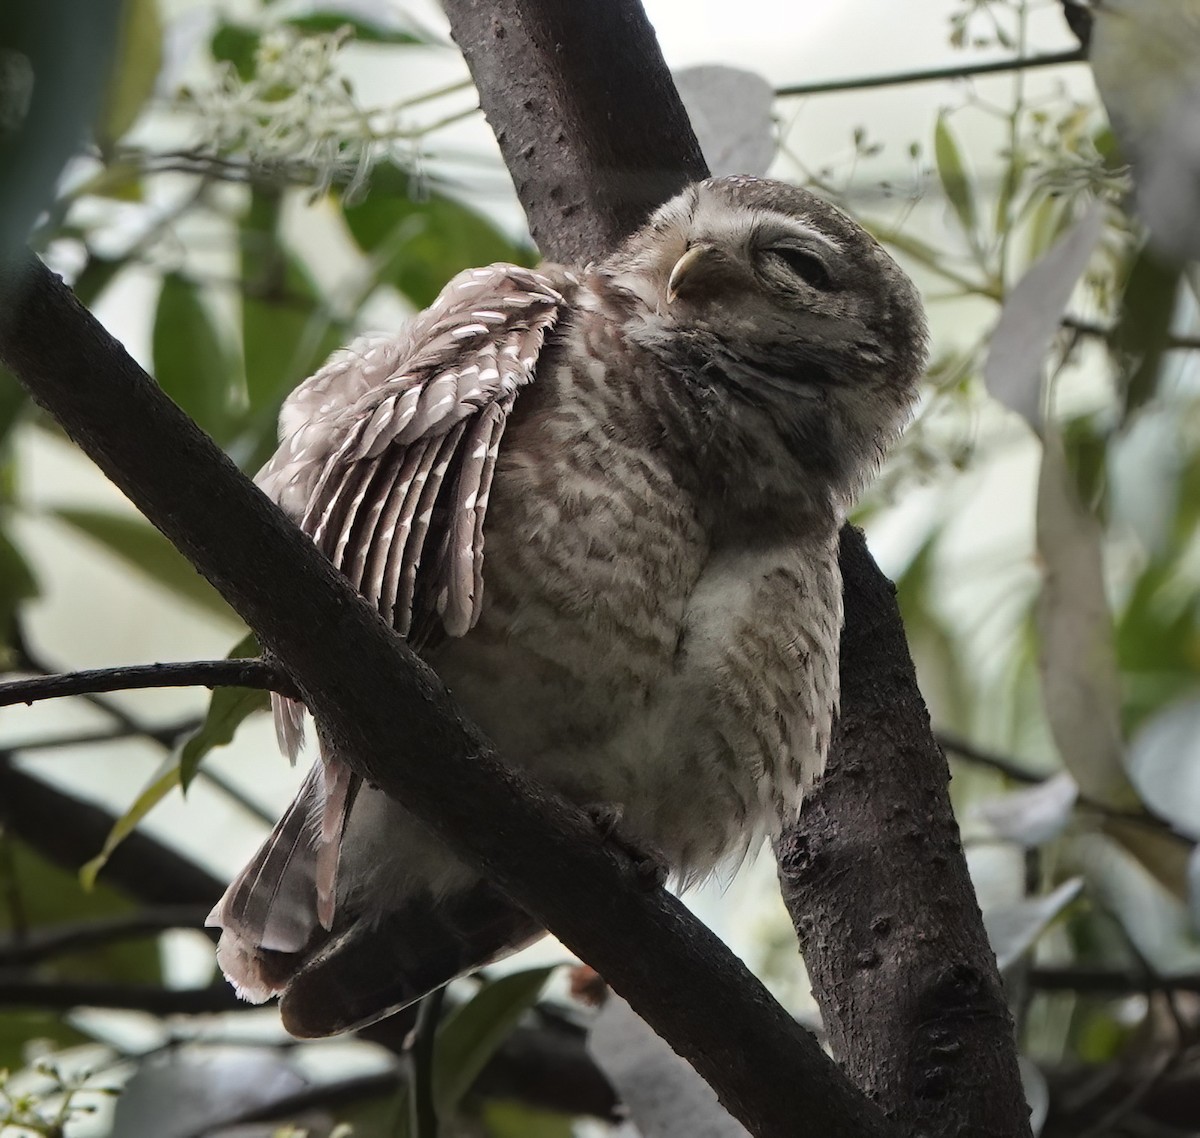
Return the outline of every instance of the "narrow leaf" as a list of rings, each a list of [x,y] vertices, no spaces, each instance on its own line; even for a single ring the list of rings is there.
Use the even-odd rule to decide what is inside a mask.
[[[999,795],[980,804],[979,813],[992,827],[999,837],[1032,849],[1058,837],[1069,823],[1078,795],[1078,788],[1068,772],[1061,773],[1035,786]]]
[[[434,193],[418,200],[410,192],[410,177],[404,172],[392,167],[376,170],[367,196],[358,203],[344,208],[345,220],[358,246],[377,259],[380,279],[391,283],[420,309],[430,304],[450,277],[471,266],[499,261],[530,265],[537,260],[531,248],[513,242],[488,219],[449,197]]]
[[[114,823],[100,853],[80,869],[80,881],[85,889],[90,890],[95,886],[97,876],[107,862],[112,853],[160,801],[179,785],[179,769],[173,757],[165,760],[126,812]]]
[[[1065,882],[1051,893],[1040,897],[1030,898],[991,908],[983,914],[984,925],[1001,971],[1006,970],[1019,960],[1062,912],[1079,894],[1083,884],[1082,878],[1075,877]]]
[[[1136,258],[1131,268],[1122,296],[1120,313],[1112,340],[1112,347],[1120,370],[1118,385],[1124,396],[1126,417],[1148,402],[1156,391],[1174,314],[1182,276],[1181,267],[1163,261],[1147,246]]]
[[[1062,439],[1052,427],[1046,428],[1037,502],[1037,546],[1043,568],[1043,584],[1037,611],[1042,692],[1051,731],[1065,765],[1083,794],[1094,802],[1121,809],[1136,808],[1138,799],[1125,773],[1120,719],[1121,689],[1113,640],[1113,628],[1103,578],[1101,525],[1081,501],[1067,465]]]
[[[102,149],[107,150],[122,137],[133,124],[153,92],[162,61],[162,43],[163,31],[157,0],[123,0],[118,47],[100,121],[97,126],[97,135]]]
[[[283,398],[318,367],[343,340],[343,331],[335,326],[306,270],[280,239],[281,203],[277,194],[256,189],[241,232],[243,277],[246,289],[242,307],[242,324],[246,389],[251,411],[266,422],[265,434],[273,448],[275,418]]]
[[[240,624],[238,619],[220,595],[157,530],[139,518],[99,509],[75,508],[60,508],[52,512],[52,516],[103,547],[121,560],[178,597],[209,613]]]
[[[226,441],[230,415],[232,365],[224,345],[194,283],[175,272],[164,277],[156,311],[152,341],[154,376],[161,389],[219,442]]]
[[[1073,292],[1088,263],[1103,231],[1104,208],[1097,202],[1056,246],[1036,263],[1009,293],[991,341],[983,375],[989,394],[1023,417],[1036,431],[1041,428],[1042,415],[1043,364],[1060,329],[1060,322]]]
[[[963,160],[960,148],[948,124],[946,114],[940,114],[935,125],[935,161],[943,190],[965,234],[974,248],[978,243],[978,218],[974,190]]]
[[[542,967],[510,974],[485,983],[472,999],[456,1008],[447,1018],[439,1030],[435,1044],[433,1079],[434,1096],[440,1118],[447,1118],[452,1114],[485,1065],[509,1036],[523,1014],[536,1003],[554,967]]]
[[[210,698],[204,722],[184,744],[180,754],[179,769],[181,789],[186,793],[205,756],[212,750],[232,742],[238,727],[253,712],[270,708],[270,694],[264,690],[235,687],[217,687]],[[258,656],[260,649],[253,634],[248,634],[227,654],[230,659]]]

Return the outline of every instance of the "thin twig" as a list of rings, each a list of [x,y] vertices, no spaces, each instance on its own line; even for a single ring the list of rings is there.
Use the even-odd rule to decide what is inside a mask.
[[[1046,780],[1044,775],[1032,771],[1011,759],[979,747],[965,739],[951,732],[940,730],[935,732],[935,738],[943,750],[973,763],[993,769],[1013,781],[1029,785],[1038,785]]]
[[[1116,332],[1114,327],[1066,315],[1061,322],[1064,326],[1087,336],[1111,340]],[[1163,345],[1166,350],[1200,350],[1200,336],[1186,336],[1168,335]]]
[[[0,968],[26,967],[56,956],[156,934],[173,929],[202,929],[207,910],[197,906],[160,906],[110,917],[28,929],[22,936],[0,938]]]
[[[203,722],[199,717],[191,716],[176,723],[148,729],[137,724],[129,725],[117,723],[109,728],[4,743],[4,750],[11,752],[25,752],[51,750],[69,747],[86,746],[143,737],[157,743],[160,736],[177,740],[195,730]]]
[[[959,65],[840,80],[791,85],[776,89],[776,97],[791,97],[939,81],[1082,62],[1087,58],[1081,48],[1066,51],[1029,57],[1008,59],[975,64]]]
[[[21,703],[29,704],[47,699],[123,690],[170,687],[195,686],[215,687],[232,686],[268,690],[295,697],[295,686],[275,666],[262,659],[225,659],[221,660],[174,662],[88,670],[0,683],[0,708]]]
[[[223,983],[205,988],[169,989],[147,984],[57,981],[36,979],[20,972],[0,972],[0,1007],[23,1007],[60,1010],[89,1007],[142,1011],[161,1016],[180,1014],[195,1015],[250,1010],[255,1006],[239,1000],[231,987]]]
[[[1040,991],[1067,991],[1081,994],[1121,996],[1159,991],[1190,992],[1200,993],[1200,973],[1162,974],[1147,976],[1142,970],[1076,966],[1043,966],[1031,966],[1026,976],[1030,986]]]

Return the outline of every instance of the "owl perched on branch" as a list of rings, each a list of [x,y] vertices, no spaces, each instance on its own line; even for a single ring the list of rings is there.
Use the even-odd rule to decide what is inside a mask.
[[[863,230],[821,199],[779,182],[734,176],[695,184],[660,209],[613,254],[580,269],[495,265],[462,273],[397,335],[359,340],[301,385],[282,408],[279,449],[257,480],[439,674],[504,755],[580,805],[605,810],[625,847],[649,852],[686,884],[795,818],[803,791],[822,772],[837,702],[841,591],[836,538],[847,509],[908,417],[926,354],[925,319],[910,280]],[[281,995],[284,1024],[297,1035],[322,1035],[364,1024],[541,935],[541,926],[491,888],[395,802],[361,781],[326,748],[282,820],[212,913],[223,971],[248,1000]],[[302,706],[276,699],[276,720],[283,749],[294,756],[301,743]]]

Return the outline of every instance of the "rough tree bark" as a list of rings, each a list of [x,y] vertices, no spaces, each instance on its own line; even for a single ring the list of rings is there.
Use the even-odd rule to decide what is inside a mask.
[[[836,1056],[854,1078],[905,1129],[931,1135],[1017,1136],[1028,1132],[1028,1115],[1020,1080],[1011,1020],[970,880],[948,794],[948,768],[931,732],[891,588],[856,530],[845,530],[841,551],[847,620],[843,641],[841,716],[825,779],[780,848],[781,881]],[[640,224],[652,207],[708,171],[639,0],[567,5],[558,0],[443,0],[541,251],[549,258],[579,262],[602,254]]]
[[[94,458],[216,585],[279,656],[357,769],[407,805],[599,969],[679,1052],[690,1059],[755,1135],[887,1133],[870,1104],[830,1070],[815,1046],[679,906],[660,894],[638,894],[609,852],[595,845],[586,820],[504,768],[477,733],[457,718],[438,684],[287,524],[39,266],[21,296],[4,298],[0,355]],[[639,4],[632,0],[590,4],[452,1],[448,6],[544,251],[553,256],[600,252],[640,220],[649,207],[704,169]],[[810,964],[845,1063],[907,1131],[920,1121],[930,1133],[1019,1134],[1027,1130],[1007,1022],[991,957],[972,930],[979,920],[963,870],[959,888],[946,888],[945,873],[958,880],[962,853],[944,830],[952,849],[917,849],[912,855],[943,866],[940,890],[926,893],[927,874],[912,882],[904,860],[890,856],[855,866],[887,897],[903,897],[884,968],[858,967],[852,983],[839,983],[837,938],[809,938]],[[938,752],[911,716],[898,735],[881,730],[880,707],[920,704],[897,619],[883,617],[889,648],[858,644],[847,659],[842,741],[857,740],[856,768],[871,774],[905,754],[923,774],[916,787],[889,784],[891,809],[919,820],[930,814],[929,761]],[[969,931],[948,944],[980,983],[967,997],[938,983],[957,962],[942,955],[936,976],[926,955],[906,952],[921,930],[902,926],[909,912]],[[842,898],[837,873],[807,873],[803,858],[785,858],[797,894],[808,887],[814,913],[822,897],[833,920],[862,905],[880,915],[869,891]],[[863,844],[876,845],[878,804],[831,797],[818,838],[859,832]],[[848,549],[845,561],[848,606],[857,619],[888,587],[863,550]],[[931,1112],[927,1063],[908,1064],[913,1053],[942,1057],[943,1090]],[[899,1009],[904,988],[917,1014],[884,1023],[873,1009]],[[920,1041],[930,1022],[952,1025],[955,1037]],[[959,1077],[959,1057],[987,1073],[988,1084]],[[496,826],[484,832],[476,823],[484,802]],[[944,771],[937,771],[931,793],[945,797]],[[873,700],[855,705],[865,686]]]

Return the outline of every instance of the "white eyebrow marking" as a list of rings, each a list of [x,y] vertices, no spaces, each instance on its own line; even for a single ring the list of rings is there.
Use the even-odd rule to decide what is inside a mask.
[[[760,212],[760,230],[764,221],[768,225],[768,236],[798,236],[825,246],[833,252],[843,252],[842,244],[824,232],[796,218],[770,210]]]

